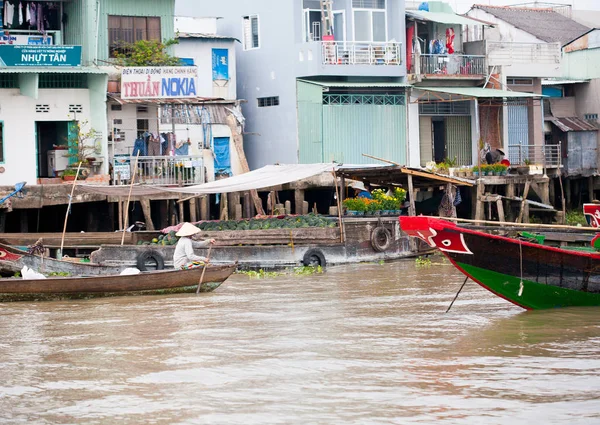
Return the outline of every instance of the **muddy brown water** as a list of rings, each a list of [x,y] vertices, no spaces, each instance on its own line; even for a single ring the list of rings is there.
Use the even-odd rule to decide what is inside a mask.
[[[419,267],[411,260],[392,263],[331,267],[322,275],[281,277],[259,280],[236,274],[214,293],[101,299],[78,301],[0,303],[0,424],[104,424],[127,423],[160,424],[408,424],[416,423],[471,424],[600,424],[600,310],[595,308],[526,312],[469,282],[449,314],[443,313],[464,279],[448,264]]]

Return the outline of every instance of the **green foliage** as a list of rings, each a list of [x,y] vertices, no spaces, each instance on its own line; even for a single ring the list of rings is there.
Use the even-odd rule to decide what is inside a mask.
[[[524,160],[524,164],[527,166],[531,165],[531,160],[527,158],[525,159]]]
[[[367,206],[366,199],[364,198],[348,198],[343,201],[343,205],[347,210],[356,211],[367,211]]]
[[[243,274],[247,276],[251,279],[256,279],[271,278],[284,275],[286,273],[280,272],[269,272],[262,270],[264,269],[260,269],[257,271],[252,270],[244,271],[240,271],[236,272],[239,274]]]
[[[68,272],[50,272],[46,274],[49,277],[68,277],[72,275]]]
[[[76,176],[77,174],[77,169],[73,168],[68,168],[64,170],[62,174],[64,176]]]
[[[115,57],[118,65],[135,67],[144,66],[181,66],[181,62],[179,58],[170,55],[167,51],[168,47],[178,43],[178,41],[172,39],[164,42],[157,40],[140,40],[134,43],[123,43],[119,44],[118,51],[114,52]]]
[[[71,159],[72,159],[77,163],[75,166],[79,163],[87,164],[88,158],[93,157],[98,150],[95,142],[100,139],[100,133],[96,130],[92,128],[85,130],[88,125],[87,121],[80,122],[76,121],[71,124],[71,133],[75,134],[75,137],[67,139],[67,142],[69,150],[66,156]]]
[[[415,261],[417,267],[428,267],[432,265],[432,261],[428,258],[424,257],[418,257]]]
[[[584,226],[588,226],[585,216],[584,216],[582,211],[578,210],[571,210],[566,212],[566,221],[567,225],[577,226],[578,225]]]
[[[294,276],[295,275],[311,275],[317,273],[319,274],[324,272],[323,271],[322,266],[304,266],[300,267],[297,267],[293,269]]]

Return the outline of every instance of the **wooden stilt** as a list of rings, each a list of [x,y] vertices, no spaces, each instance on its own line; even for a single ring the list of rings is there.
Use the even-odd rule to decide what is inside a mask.
[[[496,201],[496,203],[497,209],[499,222],[503,222],[505,221],[505,217],[503,203],[503,202],[501,198]]]
[[[416,210],[415,201],[416,193],[414,189],[412,175],[409,174],[407,177],[408,181],[408,190],[410,198],[409,199],[409,215],[411,216],[415,216],[416,214]]]
[[[565,180],[564,185],[564,190],[565,194],[564,194],[566,206],[566,208],[570,208],[571,206],[571,179],[567,177]]]
[[[152,220],[151,211],[150,199],[145,197],[144,197],[140,199],[140,202],[143,213],[147,231],[154,231],[155,229],[154,225]]]
[[[241,220],[243,216],[242,209],[242,205],[239,203],[238,203],[234,205],[234,219],[237,220]]]
[[[197,198],[193,198],[189,200],[189,204],[190,220],[192,222],[194,222],[198,221],[197,218]]]
[[[209,220],[210,218],[210,199],[208,195],[206,196],[201,198],[200,201],[200,214],[201,220]]]
[[[295,214],[299,214],[297,215],[303,214],[304,191],[305,190],[299,189],[295,189],[294,194]]]
[[[591,176],[589,177],[588,178],[588,196],[589,202],[591,202],[595,199],[594,192],[594,178],[595,177]]]
[[[515,220],[515,216],[510,199],[505,201],[506,202],[505,207],[506,205],[505,213],[506,219],[510,222]],[[515,198],[516,194],[515,188],[515,184],[511,182],[507,184],[506,189],[506,196],[510,198]]]
[[[529,204],[525,202],[523,210],[525,210],[524,211],[522,223],[526,223],[527,225],[530,221],[530,219]]]
[[[184,204],[185,203],[181,202],[179,203],[178,204],[178,215],[179,223],[183,223],[185,220],[185,215]],[[180,198],[181,200],[181,195]]]
[[[251,218],[254,216],[253,209],[253,205],[251,200],[251,196],[249,192],[244,192],[243,198],[244,198],[243,204],[244,210],[244,218]]]
[[[526,201],[529,192],[530,186],[530,182],[531,181],[527,180],[524,188],[521,205],[519,215],[517,219],[517,223],[522,223],[525,212],[525,207],[527,204],[527,213],[529,212],[528,205]],[[529,220],[529,218],[527,215],[527,220]]]
[[[485,214],[483,202],[483,198],[485,190],[485,186],[481,180],[480,178],[477,182],[477,189],[476,206],[476,210],[475,219],[478,220],[482,220]]]

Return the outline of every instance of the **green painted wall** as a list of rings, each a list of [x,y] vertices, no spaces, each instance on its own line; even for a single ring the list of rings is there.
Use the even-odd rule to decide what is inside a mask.
[[[323,92],[322,87],[314,84],[305,83],[301,81],[297,82],[298,116],[299,158],[299,163],[317,163],[322,162],[323,144],[322,124],[323,102],[322,104]]]
[[[565,77],[573,79],[589,79],[600,78],[600,48],[593,49],[589,49],[567,53],[563,54],[563,68]]]
[[[67,20],[63,37],[64,44],[69,45],[82,45],[82,65],[89,65],[93,63],[95,59],[95,55],[96,39],[95,35],[96,29],[96,0],[76,0],[64,3],[64,12],[67,16]]]
[[[174,28],[174,18],[175,0],[102,0],[100,3],[100,18],[98,38],[98,43],[99,47],[97,56],[99,60],[106,60],[109,58],[108,39],[108,15],[129,16],[144,16],[151,17],[155,16],[161,18],[161,30],[163,40],[171,39],[175,37]]]

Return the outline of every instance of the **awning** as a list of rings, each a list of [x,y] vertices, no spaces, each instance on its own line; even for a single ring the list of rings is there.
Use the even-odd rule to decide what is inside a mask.
[[[199,185],[183,187],[146,186],[142,185],[134,186],[132,190],[132,196],[147,196],[153,194],[168,192],[177,193],[184,193],[194,195],[213,194],[239,192],[264,189],[306,179],[322,173],[331,172],[338,166],[333,163],[327,164],[320,163],[316,164],[268,165],[259,169],[235,176]],[[131,186],[99,186],[82,184],[77,186],[78,190],[102,194],[109,196],[127,196]]]
[[[435,187],[437,185],[443,185],[449,183],[459,186],[473,186],[475,182],[471,180],[433,173],[424,169],[393,165],[364,165],[360,166],[348,165],[341,165],[337,171],[337,176],[342,176],[349,179],[361,181],[384,186],[400,184],[404,187],[408,187],[408,175],[412,176],[414,187],[419,188]]]
[[[109,74],[108,70],[92,67],[79,67],[57,66],[40,67],[18,66],[16,67],[0,67],[0,74],[41,74],[50,73],[93,74]]]
[[[533,98],[540,98],[545,97],[540,94],[493,89],[478,87],[413,87],[413,90],[418,90],[423,93],[417,97],[417,101],[412,103],[423,103],[446,102],[472,100],[481,98],[496,99]]]
[[[561,131],[565,132],[588,131],[598,131],[598,128],[591,123],[577,117],[569,117],[567,118],[551,118],[547,120],[558,127]]]
[[[332,82],[324,81],[320,81],[298,80],[298,81],[311,84],[318,85],[323,87],[346,88],[404,88],[411,87],[411,84],[403,82],[348,82],[330,81]]]
[[[149,104],[164,105],[168,104],[183,105],[199,105],[209,103],[235,104],[235,101],[225,100],[221,98],[209,98],[205,97],[183,98],[161,99],[122,99],[119,93],[109,93],[107,96],[109,100],[113,100],[121,105],[134,104]]]
[[[487,23],[460,15],[452,13],[421,11],[423,10],[415,11],[406,11],[406,17],[414,19],[452,25],[454,24],[459,25],[492,25]]]
[[[543,79],[542,82],[542,86],[546,86],[561,85],[571,84],[586,83],[590,81],[591,80],[583,79],[575,79],[571,80],[567,79]]]

